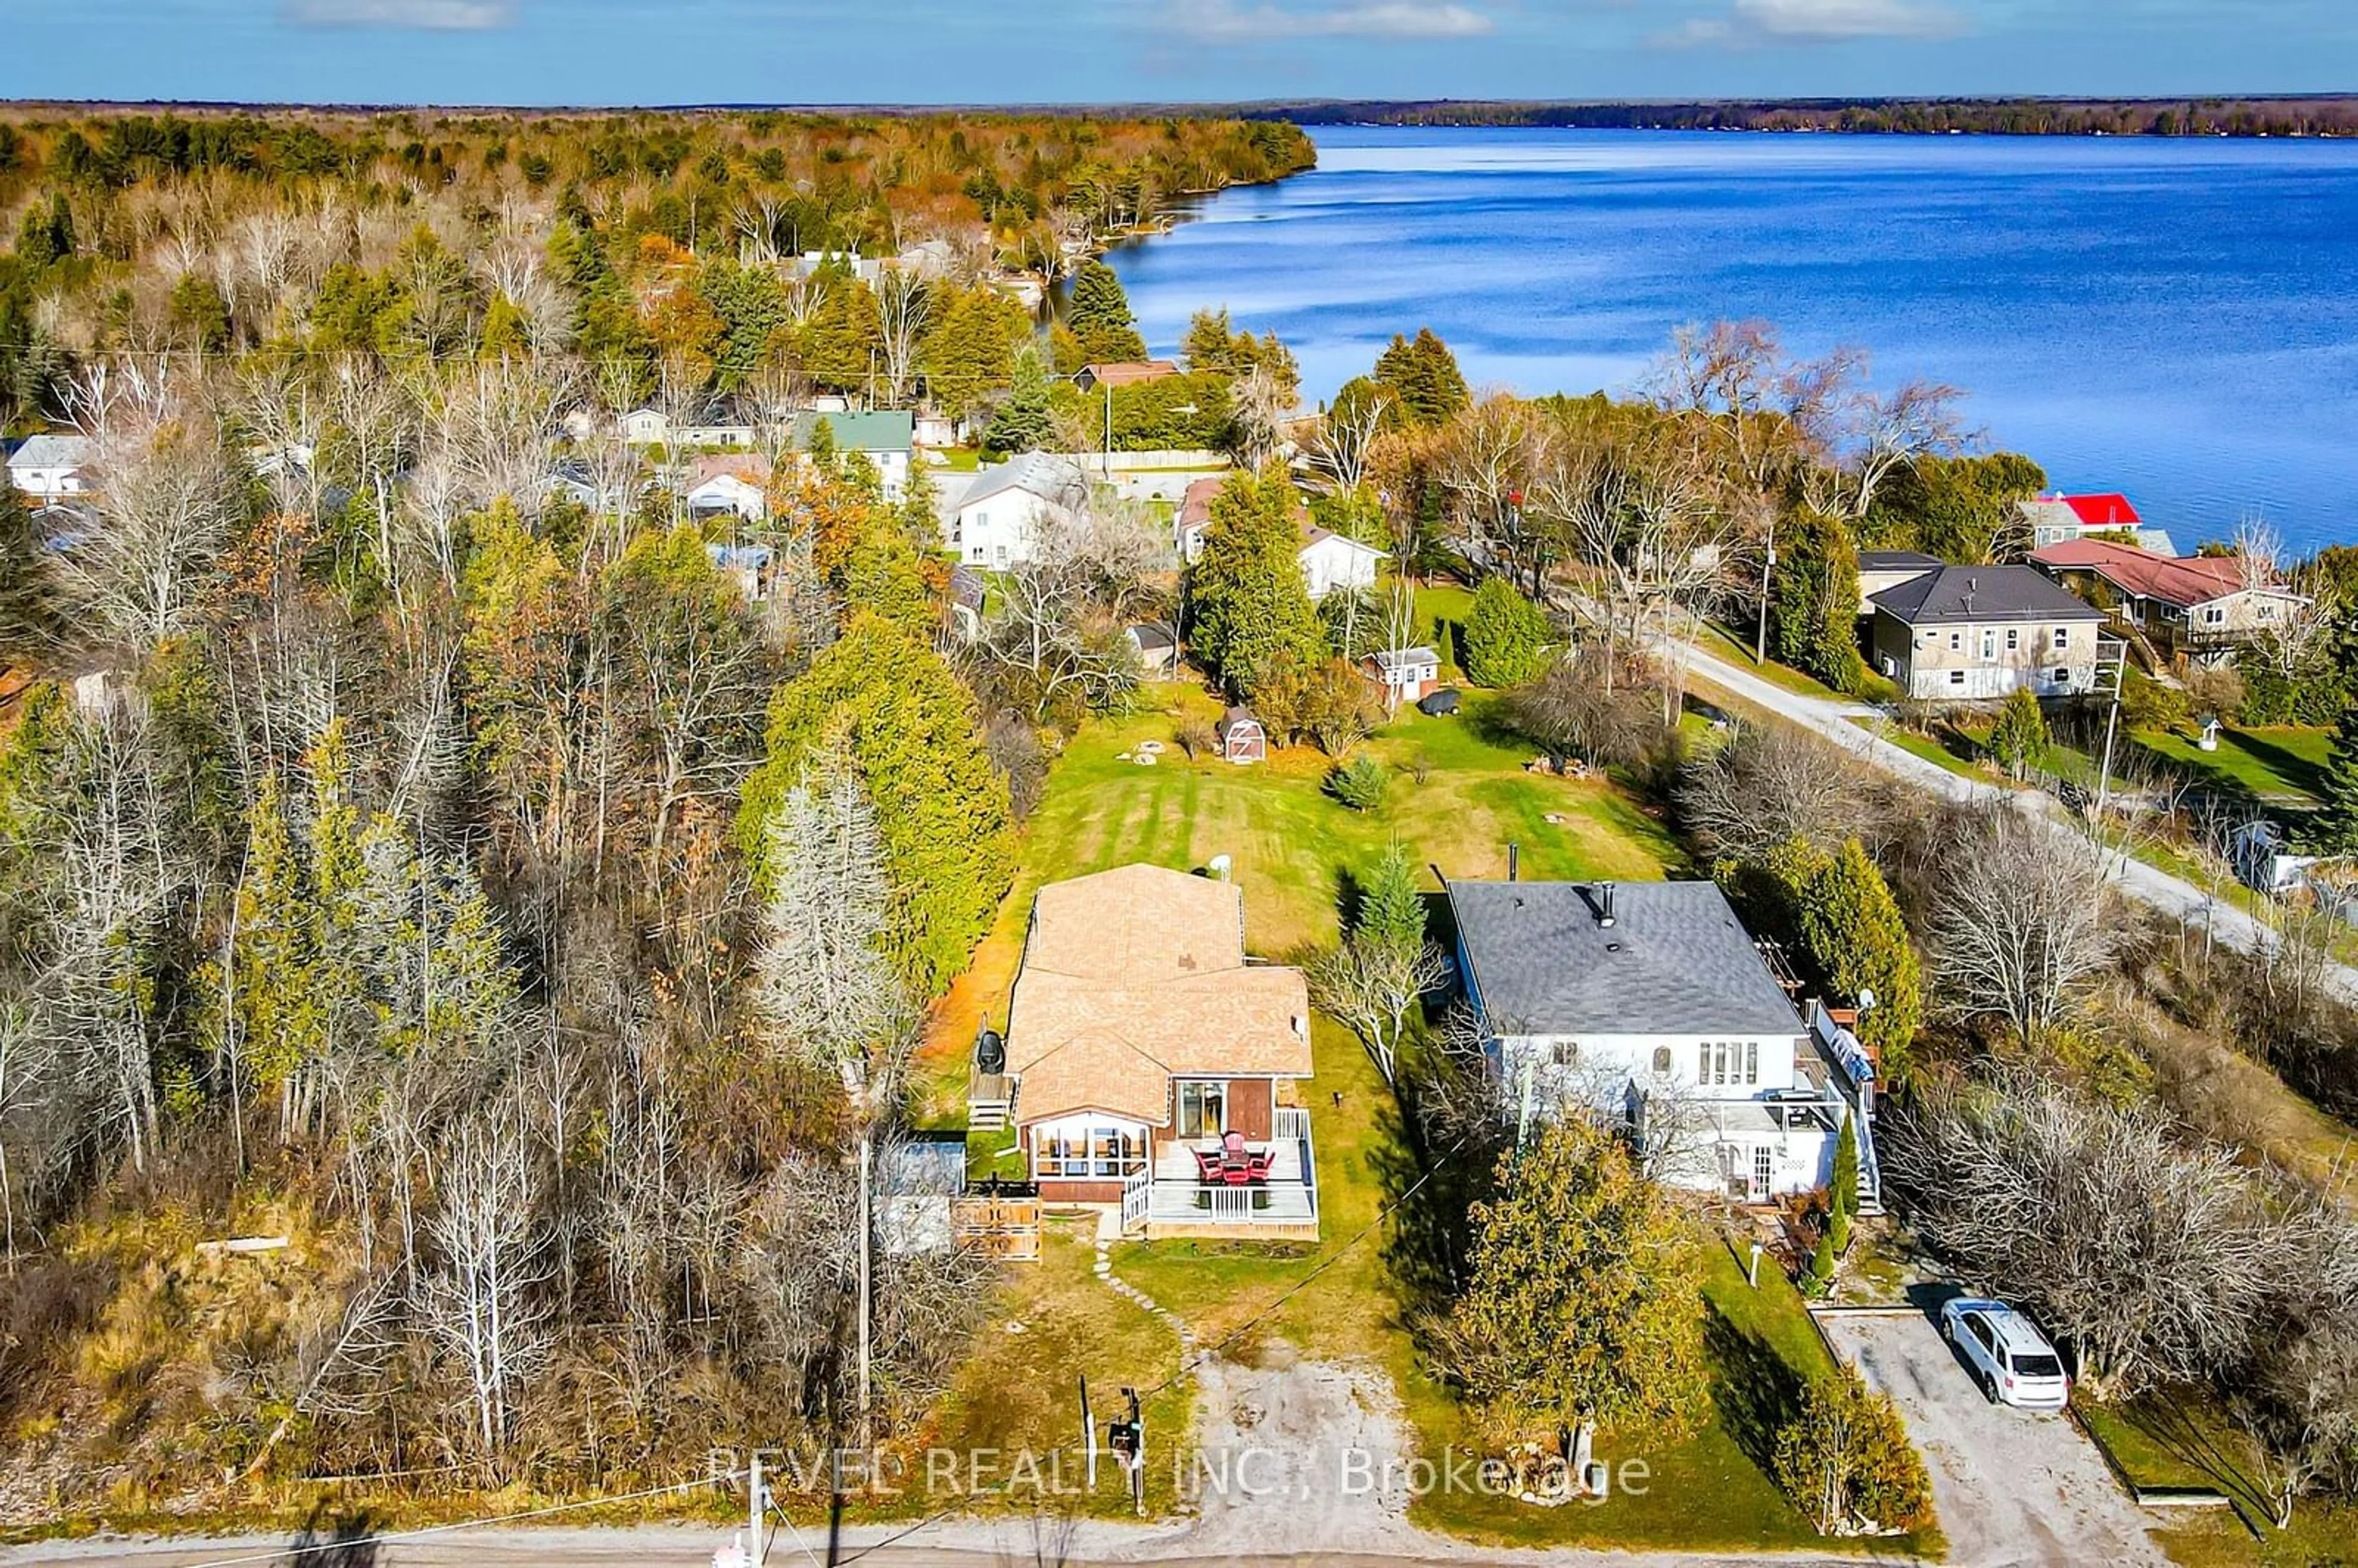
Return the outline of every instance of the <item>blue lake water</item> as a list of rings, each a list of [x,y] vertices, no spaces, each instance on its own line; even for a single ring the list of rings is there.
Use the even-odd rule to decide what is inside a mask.
[[[1987,445],[2028,452],[2068,491],[2123,491],[2187,548],[2257,512],[2302,548],[2358,538],[2358,142],[1903,137],[1352,127],[1318,130],[1319,168],[1274,186],[1224,192],[1174,231],[1113,256],[1151,345],[1171,351],[1195,308],[1226,304],[1240,326],[1278,331],[1302,361],[1307,398],[1321,399],[1370,365],[1391,334],[1430,325],[1455,349],[1471,382],[1529,392],[1628,390],[1679,322],[1758,316],[1774,321],[1797,353],[1851,344],[1871,351],[1878,382],[1922,374],[1967,390],[1964,413]]]

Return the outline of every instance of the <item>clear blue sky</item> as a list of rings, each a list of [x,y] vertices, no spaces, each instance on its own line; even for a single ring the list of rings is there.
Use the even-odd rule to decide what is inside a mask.
[[[1196,102],[1270,97],[1587,97],[2032,92],[2134,94],[2358,90],[2358,4],[2351,0],[0,0],[0,96],[491,103]]]

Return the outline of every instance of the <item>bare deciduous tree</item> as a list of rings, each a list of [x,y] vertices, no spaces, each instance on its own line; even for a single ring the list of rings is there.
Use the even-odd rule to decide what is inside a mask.
[[[2028,1305],[2078,1354],[2082,1381],[2109,1396],[2161,1380],[2201,1380],[2240,1364],[2261,1321],[2287,1235],[2255,1174],[2225,1148],[2180,1146],[2159,1111],[2119,1108],[2019,1073],[1985,1084],[1937,1084],[1888,1117],[1879,1149],[1886,1177],[1906,1195],[1925,1238],[1965,1265],[1980,1287]]]
[[[2091,981],[2109,965],[2115,951],[2116,931],[2107,917],[2098,857],[2086,842],[2042,820],[2025,820],[2010,806],[1994,808],[1943,869],[1928,933],[1936,990],[1964,1016],[1997,1017],[2026,1042],[2035,1042],[2070,1015]]]
[[[494,1116],[469,1122],[446,1145],[439,1162],[436,1206],[428,1222],[433,1258],[420,1276],[417,1310],[427,1333],[455,1368],[462,1384],[475,1450],[488,1475],[494,1476],[513,1430],[516,1406],[527,1384],[546,1364],[554,1343],[553,1312],[545,1292],[555,1268],[541,1206],[542,1181],[528,1151],[525,1131],[509,1117]]]

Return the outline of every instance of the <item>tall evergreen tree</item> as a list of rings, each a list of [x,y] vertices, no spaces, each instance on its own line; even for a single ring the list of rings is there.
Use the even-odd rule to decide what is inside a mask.
[[[2358,703],[2344,708],[2334,722],[2330,753],[2320,786],[2322,806],[2311,820],[2308,833],[2314,848],[2330,854],[2358,854]]]
[[[1553,633],[1544,612],[1500,576],[1486,578],[1476,594],[1461,633],[1466,674],[1476,686],[1504,687],[1520,685],[1540,674],[1543,651]]]
[[[1402,414],[1412,423],[1429,427],[1444,423],[1470,404],[1470,392],[1454,354],[1430,328],[1421,328],[1412,341],[1397,335],[1377,361],[1374,380],[1381,389],[1390,394]]]
[[[1213,502],[1202,555],[1189,573],[1190,623],[1193,649],[1234,697],[1249,701],[1257,687],[1289,664],[1314,665],[1324,654],[1324,633],[1298,560],[1301,545],[1293,485],[1281,470],[1263,474],[1233,473]]]
[[[1089,362],[1142,361],[1147,351],[1119,276],[1102,261],[1093,258],[1083,263],[1072,280],[1065,318]]]
[[[1772,657],[1811,675],[1838,691],[1857,690],[1865,672],[1857,649],[1856,612],[1859,598],[1856,551],[1840,522],[1806,509],[1779,524],[1778,561],[1770,584],[1770,646]]]
[[[784,870],[770,862],[775,847],[769,825],[789,793],[839,754],[872,802],[892,895],[885,945],[899,971],[920,998],[937,996],[964,967],[1011,880],[1013,863],[1009,785],[985,752],[975,698],[927,644],[878,614],[863,611],[804,675],[780,687],[772,708],[765,761],[745,782],[737,835],[767,894]]]
[[[1354,937],[1378,942],[1396,950],[1413,950],[1422,947],[1426,936],[1426,913],[1423,899],[1418,888],[1414,865],[1404,845],[1395,838],[1373,865],[1361,884],[1353,931]]]
[[[1045,448],[1052,437],[1055,419],[1047,369],[1036,351],[1025,351],[1015,361],[1010,392],[992,414],[984,435],[984,448],[994,454],[1008,455]]]

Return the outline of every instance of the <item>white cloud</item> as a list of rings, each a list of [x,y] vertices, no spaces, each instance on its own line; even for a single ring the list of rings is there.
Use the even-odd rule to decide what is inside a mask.
[[[1177,0],[1166,12],[1168,24],[1192,38],[1204,42],[1244,43],[1307,38],[1443,39],[1479,37],[1493,32],[1492,17],[1474,6],[1448,0],[1437,5],[1427,0],[1347,0],[1321,5],[1240,5],[1235,0]]]
[[[284,15],[300,26],[329,27],[382,27],[435,31],[483,31],[507,27],[514,18],[509,0],[284,0]]]
[[[1964,30],[1964,20],[1953,12],[1923,0],[1736,0],[1725,17],[1692,21],[1659,41],[1675,45],[1753,45],[1827,43],[1872,38],[1937,38],[1953,37]]]

